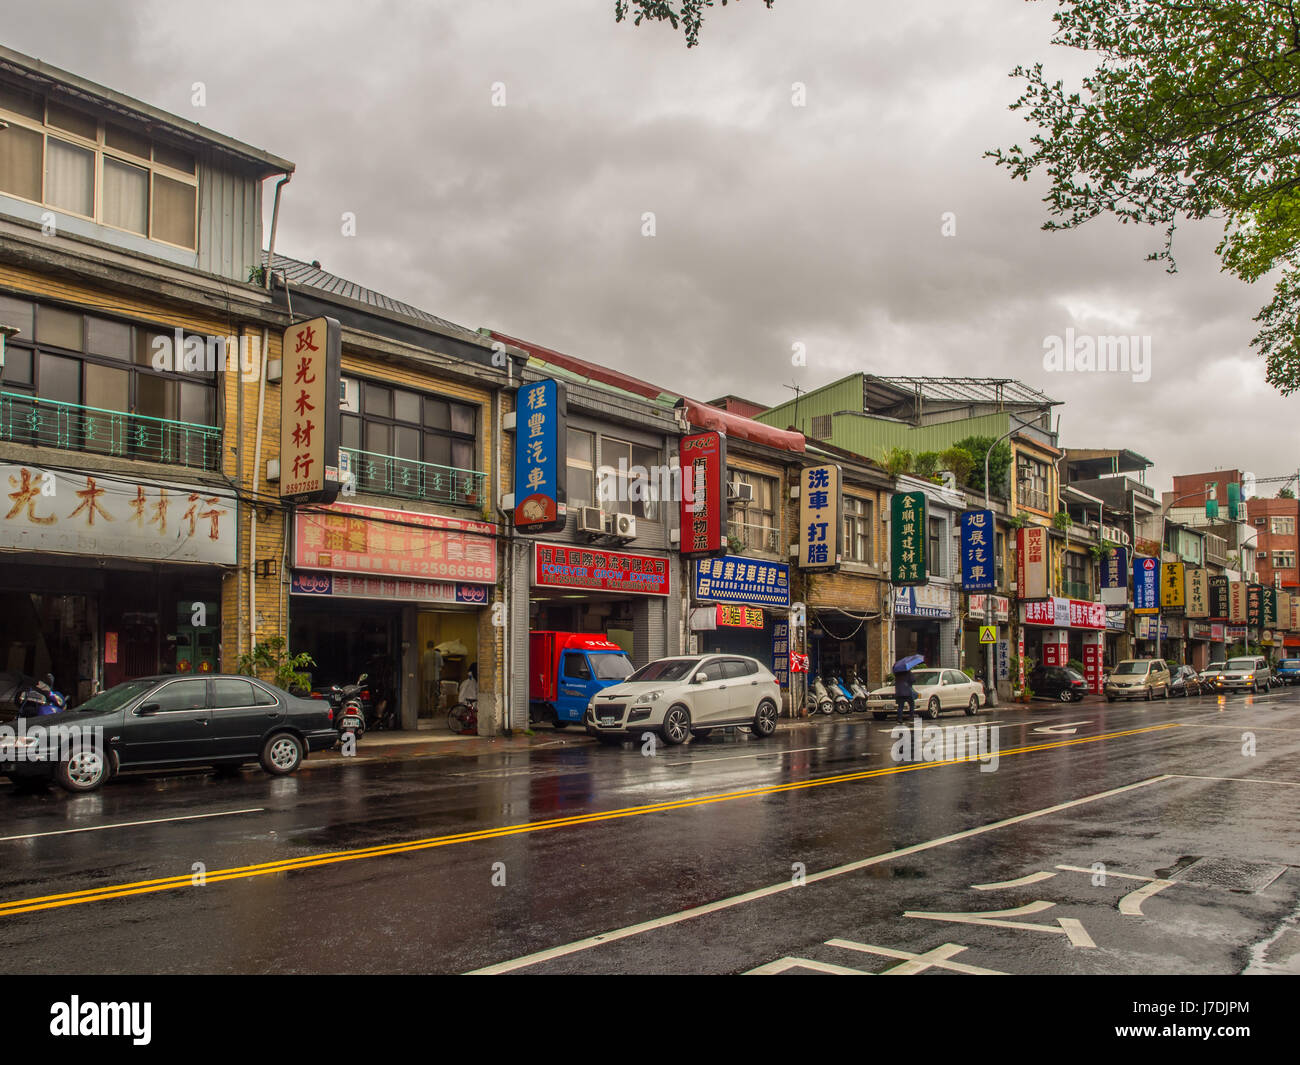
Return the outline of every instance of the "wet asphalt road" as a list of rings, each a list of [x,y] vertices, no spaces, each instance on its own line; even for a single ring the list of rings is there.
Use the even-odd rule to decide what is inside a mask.
[[[355,763],[312,764],[291,778],[273,779],[251,768],[234,780],[203,772],[127,776],[90,796],[22,795],[0,783],[0,966],[9,973],[184,973],[597,972],[882,971],[1052,973],[1300,973],[1300,689],[1258,695],[1120,704],[1002,706],[972,718],[946,713],[938,726],[997,725],[997,771],[980,773],[980,761],[899,764],[891,756],[891,724],[855,716],[788,725],[767,741],[730,733],[644,756],[639,745],[605,749],[569,732],[493,753]]]

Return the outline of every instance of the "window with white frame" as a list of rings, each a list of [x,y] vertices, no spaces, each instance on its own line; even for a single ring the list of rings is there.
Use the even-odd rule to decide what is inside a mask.
[[[660,464],[660,453],[657,449],[602,435],[600,439],[600,487],[601,505],[607,512],[627,514],[649,521],[658,520],[658,485],[655,476]]]
[[[743,550],[773,552],[778,552],[780,523],[778,509],[780,503],[778,482],[775,478],[729,467],[726,472],[726,480],[752,486],[752,501],[742,502],[733,499],[728,506],[728,537],[740,540]]]
[[[1294,535],[1296,531],[1296,520],[1294,516],[1274,516],[1271,520],[1271,525],[1270,532],[1274,535]]]
[[[1288,569],[1295,568],[1296,564],[1296,552],[1292,550],[1273,551],[1273,564],[1274,568]]]
[[[941,518],[932,517],[928,518],[928,567],[930,575],[941,577],[945,576],[947,572],[946,553],[946,536],[947,522]]]
[[[140,131],[105,120],[25,88],[0,81],[0,192],[111,227],[190,250],[197,248],[198,161],[192,153],[158,141]]]
[[[845,561],[871,564],[873,561],[872,514],[872,501],[845,494],[843,499],[844,513],[843,555]]]
[[[569,427],[567,434],[566,481],[567,504],[571,507],[590,506],[596,501],[594,477],[595,465],[595,443],[594,434]]]

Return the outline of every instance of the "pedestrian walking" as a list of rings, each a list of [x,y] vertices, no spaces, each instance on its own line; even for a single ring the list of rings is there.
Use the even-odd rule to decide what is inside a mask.
[[[906,703],[912,713],[916,713],[916,698],[911,669],[895,673],[894,695],[896,706],[896,720],[901,723],[903,719],[903,708]]]

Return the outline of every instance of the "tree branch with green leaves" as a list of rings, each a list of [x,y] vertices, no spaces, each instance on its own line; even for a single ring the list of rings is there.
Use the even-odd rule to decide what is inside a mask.
[[[1293,0],[1059,0],[1052,43],[1097,55],[1098,64],[1076,92],[1046,77],[1042,63],[1014,68],[1010,76],[1024,80],[1024,92],[1010,107],[1038,129],[1025,149],[1018,145],[985,153],[1021,181],[1041,171],[1049,180],[1047,230],[1071,230],[1100,215],[1164,229],[1163,245],[1147,257],[1175,272],[1174,238],[1179,221],[1212,219],[1223,224],[1223,235],[1216,249],[1224,270],[1250,283],[1279,270],[1272,300],[1255,316],[1260,328],[1251,344],[1266,361],[1268,382],[1285,395],[1300,389],[1300,45],[1300,22]]]
[[[668,21],[674,30],[682,27],[688,48],[695,47],[698,43],[699,35],[703,20],[704,9],[714,7],[715,0],[681,0],[677,4],[664,0],[615,0],[615,22],[623,22],[631,13],[634,25],[639,26],[644,21]],[[770,9],[775,0],[763,0],[766,7]],[[729,0],[716,0],[723,7],[727,6]]]

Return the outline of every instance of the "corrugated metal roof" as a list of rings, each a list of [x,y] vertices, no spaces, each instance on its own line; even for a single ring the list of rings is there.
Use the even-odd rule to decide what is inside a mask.
[[[882,382],[902,390],[913,396],[918,394],[926,400],[949,400],[987,402],[1024,403],[1039,405],[1058,402],[1050,399],[1043,393],[1017,380],[1000,378],[883,376],[869,375],[868,379]]]
[[[274,274],[283,274],[289,285],[307,288],[337,296],[350,302],[374,308],[391,316],[407,319],[448,334],[484,344],[484,337],[476,331],[452,322],[328,272],[315,263],[307,263],[276,253],[272,269]],[[262,255],[262,263],[266,263],[266,251]]]

